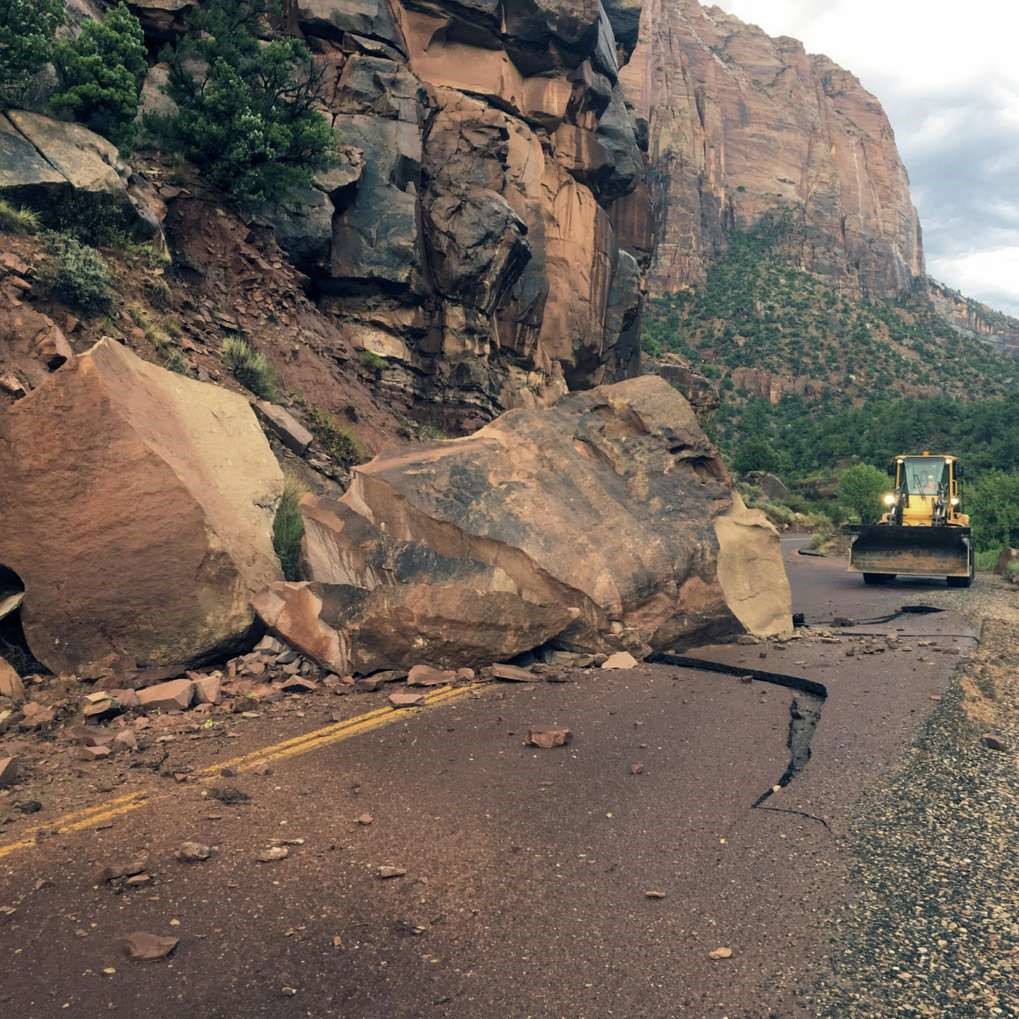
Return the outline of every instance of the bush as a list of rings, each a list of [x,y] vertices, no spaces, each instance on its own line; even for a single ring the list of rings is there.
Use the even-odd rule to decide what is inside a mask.
[[[135,121],[139,110],[141,86],[148,68],[143,31],[137,19],[122,2],[100,18],[87,21],[77,38],[60,41],[55,48],[54,57],[61,88],[50,100],[55,112],[68,114],[111,141],[122,151],[129,151],[133,146],[136,134]]]
[[[994,548],[993,549],[977,550],[974,555],[975,566],[977,571],[982,572],[993,572],[997,564],[1000,553],[1000,549]]]
[[[310,412],[311,428],[317,439],[328,454],[343,466],[349,466],[362,462],[365,457],[358,441],[329,414],[315,407]]]
[[[64,0],[0,0],[0,107],[22,106],[37,77],[50,60],[55,32],[64,22]]]
[[[286,477],[282,497],[276,512],[273,525],[273,544],[285,577],[289,581],[300,580],[300,544],[305,530],[299,507],[300,499],[306,491],[302,483],[292,477]]]
[[[86,313],[100,312],[110,308],[112,280],[107,263],[99,251],[65,234],[51,234],[48,239],[49,259],[42,272],[42,280],[54,296]]]
[[[179,152],[202,170],[209,181],[245,205],[277,200],[294,188],[309,185],[314,172],[332,164],[334,148],[333,129],[319,111],[320,77],[315,71],[308,48],[301,41],[289,37],[262,42],[253,29],[282,14],[279,0],[213,0],[191,13],[190,31],[165,58],[172,64],[166,91],[177,107],[175,114],[147,117],[146,124],[171,151]]]
[[[358,358],[365,367],[373,371],[377,374],[388,367],[388,361],[383,357],[370,350],[364,349],[358,352]]]
[[[858,515],[861,522],[866,524],[877,522],[882,512],[882,497],[892,486],[892,481],[886,473],[868,464],[860,464],[844,469],[839,478],[839,498],[842,503]]]
[[[247,342],[238,338],[230,338],[224,344],[222,350],[224,362],[231,373],[241,385],[262,398],[268,400],[276,400],[278,391],[278,384],[275,372],[261,353],[251,348]]]
[[[69,189],[48,201],[40,216],[44,223],[53,230],[72,235],[81,242],[92,246],[124,248],[130,244],[128,220],[123,202],[115,195],[86,192],[75,189]]]
[[[12,233],[34,234],[38,231],[40,224],[39,217],[34,211],[13,205],[5,200],[0,199],[0,231]]]

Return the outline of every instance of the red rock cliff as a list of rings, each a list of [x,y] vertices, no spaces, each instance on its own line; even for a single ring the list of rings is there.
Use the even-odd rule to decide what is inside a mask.
[[[850,74],[825,57],[808,55],[799,41],[786,37],[773,38],[715,7],[703,7],[695,0],[647,0],[640,15],[639,43],[620,77],[630,105],[647,121],[659,243],[648,281],[651,293],[668,293],[699,281],[732,227],[753,225],[766,211],[781,205],[800,210],[804,221],[802,261],[806,268],[842,279],[867,294],[887,296],[909,288],[924,272],[920,225],[911,201],[907,174],[898,154],[892,129],[878,101]]]

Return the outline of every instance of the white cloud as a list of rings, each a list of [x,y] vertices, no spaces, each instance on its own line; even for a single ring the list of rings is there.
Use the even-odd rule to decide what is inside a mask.
[[[1019,164],[1019,62],[1014,55],[1015,40],[1019,37],[1019,4],[1002,0],[968,0],[963,10],[956,0],[714,0],[720,7],[774,35],[790,35],[802,40],[809,52],[823,52],[854,73],[882,101],[895,131],[925,229],[925,244],[932,273],[950,285],[1012,312],[1019,312],[1019,226],[1015,214],[1019,191],[1015,185]]]

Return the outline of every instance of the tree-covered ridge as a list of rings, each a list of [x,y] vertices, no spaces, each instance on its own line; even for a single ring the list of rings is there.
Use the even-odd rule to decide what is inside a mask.
[[[867,398],[942,394],[967,398],[1003,395],[1019,373],[1016,363],[977,339],[962,335],[943,320],[925,294],[910,294],[895,302],[859,300],[841,291],[835,283],[799,268],[797,253],[808,240],[803,228],[789,212],[767,217],[751,230],[732,232],[727,250],[711,270],[703,287],[651,302],[643,337],[644,349],[652,354],[670,350],[687,356],[709,375],[724,380],[735,368],[755,369],[793,380],[809,381],[817,395],[846,407]],[[726,391],[734,385],[723,381]]]

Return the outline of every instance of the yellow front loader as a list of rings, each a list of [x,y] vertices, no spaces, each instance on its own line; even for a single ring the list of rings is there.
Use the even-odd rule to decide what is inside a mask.
[[[955,456],[925,452],[919,455],[899,455],[895,462],[895,490],[883,497],[887,510],[877,525],[848,525],[853,536],[850,554],[850,570],[862,573],[866,584],[888,583],[897,575],[945,577],[950,586],[967,587],[973,582],[975,566],[968,515],[962,513],[962,468]]]

